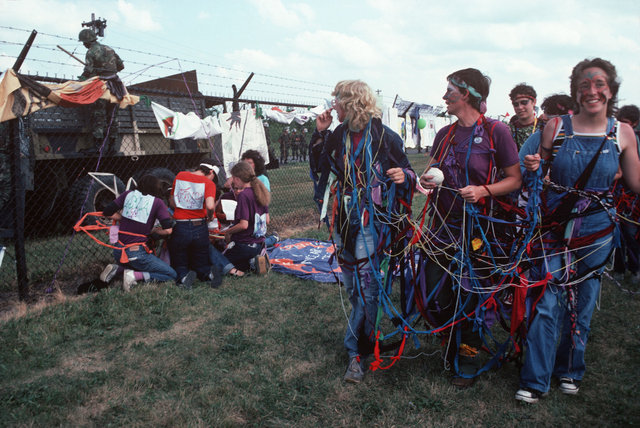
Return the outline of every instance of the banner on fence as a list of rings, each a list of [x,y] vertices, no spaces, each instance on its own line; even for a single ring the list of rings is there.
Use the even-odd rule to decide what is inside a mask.
[[[199,139],[212,137],[223,132],[218,119],[213,116],[208,116],[202,119],[192,112],[186,114],[179,112],[175,112],[153,101],[151,105],[159,127],[164,137],[170,139],[179,139],[188,138]]]

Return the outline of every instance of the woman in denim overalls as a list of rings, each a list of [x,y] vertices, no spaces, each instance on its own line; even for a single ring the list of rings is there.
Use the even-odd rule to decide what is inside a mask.
[[[577,394],[586,368],[584,356],[591,318],[601,284],[601,274],[615,244],[615,211],[600,202],[611,202],[609,190],[621,167],[626,181],[635,192],[640,192],[640,162],[632,129],[627,124],[618,124],[611,118],[619,86],[615,67],[607,61],[598,58],[591,60],[584,60],[574,67],[571,78],[571,95],[580,111],[573,116],[564,116],[551,120],[544,129],[539,154],[525,156],[524,164],[528,171],[536,172],[544,158],[543,168],[548,168],[552,161],[550,182],[566,187],[573,187],[596,154],[600,152],[583,189],[598,198],[580,197],[573,205],[571,212],[578,215],[558,215],[564,192],[547,190],[547,217],[542,224],[556,224],[544,235],[546,256],[542,262],[542,274],[549,272],[552,276],[535,308],[535,312],[527,337],[525,359],[520,378],[520,387],[515,396],[517,400],[533,403],[548,393],[552,376],[559,378],[559,391],[571,395]],[[553,159],[554,140],[563,133],[564,139]],[[558,335],[561,343],[556,347]]]

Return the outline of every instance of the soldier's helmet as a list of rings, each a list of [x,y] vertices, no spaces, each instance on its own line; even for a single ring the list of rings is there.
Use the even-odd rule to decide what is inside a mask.
[[[89,42],[96,41],[97,39],[96,35],[93,30],[89,29],[84,29],[82,30],[81,30],[78,37],[79,41],[84,42]]]

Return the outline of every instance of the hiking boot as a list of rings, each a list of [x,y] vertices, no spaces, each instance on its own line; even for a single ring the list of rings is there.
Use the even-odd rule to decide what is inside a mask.
[[[359,358],[357,357],[351,357],[350,361],[344,376],[344,380],[347,382],[356,384],[362,382],[364,377],[364,373],[360,365]]]
[[[574,395],[578,394],[580,385],[580,381],[576,380],[567,377],[563,377],[558,381],[560,382],[559,387],[560,391],[564,394],[570,395]]]
[[[222,283],[223,277],[223,273],[219,266],[215,265],[212,265],[211,269],[210,278],[210,284],[211,288],[219,288]]]
[[[125,292],[129,292],[131,290],[132,286],[136,285],[136,281],[134,271],[130,269],[125,269],[123,277],[123,289]]]
[[[106,283],[108,283],[113,279],[116,274],[118,270],[118,265],[116,264],[108,264],[104,269],[100,275],[100,280]]]
[[[538,402],[540,398],[546,397],[549,393],[543,393],[531,388],[526,387],[518,390],[515,395],[516,400],[532,404],[534,404]]]
[[[192,286],[195,281],[196,277],[196,273],[192,271],[189,271],[176,285],[181,288],[186,289],[188,290],[192,288]]]

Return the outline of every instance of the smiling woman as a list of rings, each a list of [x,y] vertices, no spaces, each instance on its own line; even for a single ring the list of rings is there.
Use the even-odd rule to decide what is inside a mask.
[[[615,209],[610,208],[612,200],[609,190],[621,170],[624,174],[626,182],[633,191],[640,192],[640,161],[633,131],[627,124],[617,123],[611,115],[615,107],[619,85],[615,67],[608,61],[597,58],[583,60],[574,67],[571,77],[571,94],[579,113],[553,118],[544,129],[539,154],[525,156],[525,165],[528,171],[537,171],[542,156],[551,181],[558,186],[547,188],[542,222],[547,231],[543,237],[545,257],[538,270],[539,280],[549,274],[552,278],[538,302],[526,341],[527,349],[520,379],[521,389],[517,391],[515,399],[533,404],[549,390],[552,375],[560,380],[559,388],[562,393],[573,395],[577,394],[586,369],[584,356],[592,315],[601,286],[601,275],[614,247]],[[561,343],[555,346],[558,335]],[[573,189],[581,190],[579,196]]]

